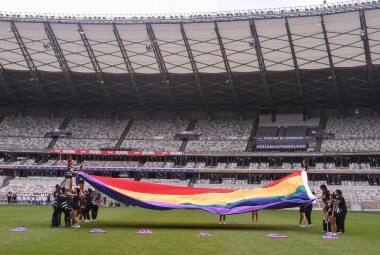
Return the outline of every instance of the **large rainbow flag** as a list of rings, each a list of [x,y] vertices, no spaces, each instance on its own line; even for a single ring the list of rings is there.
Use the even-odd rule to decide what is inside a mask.
[[[78,173],[78,177],[83,179],[96,189],[110,197],[122,203],[133,205],[149,209],[163,210],[176,209],[198,209],[217,214],[225,214],[223,215],[244,213],[264,209],[279,209],[299,206],[311,203],[316,199],[308,187],[306,171],[300,170],[296,170],[291,174],[277,181],[271,183],[263,187],[247,189],[219,189],[197,188],[169,185],[156,184],[136,181],[132,181],[123,179],[89,175],[83,172]]]

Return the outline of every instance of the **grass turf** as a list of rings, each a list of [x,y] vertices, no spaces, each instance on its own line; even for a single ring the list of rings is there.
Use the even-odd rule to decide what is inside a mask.
[[[380,254],[380,213],[349,213],[346,220],[347,233],[341,236],[339,240],[322,240],[321,226],[321,212],[313,212],[314,227],[301,230],[297,225],[298,211],[260,211],[259,216],[260,223],[256,225],[250,222],[250,214],[227,216],[227,225],[218,225],[218,216],[199,211],[174,210],[170,211],[154,211],[137,208],[100,208],[98,222],[82,223],[81,229],[49,228],[52,209],[48,207],[26,206],[0,206],[0,254],[18,255],[35,254],[41,255],[48,254],[104,254],[108,255],[121,254],[269,254],[325,254],[344,255],[357,254]],[[271,232],[284,234],[289,237],[285,239],[269,239],[265,235]],[[142,228],[147,228],[153,231],[152,235],[141,236],[135,233]],[[88,232],[93,228],[103,228],[108,232],[104,234],[92,234]],[[28,228],[27,232],[17,233],[7,230],[19,226]],[[202,238],[196,236],[201,232],[210,232],[214,237]]]

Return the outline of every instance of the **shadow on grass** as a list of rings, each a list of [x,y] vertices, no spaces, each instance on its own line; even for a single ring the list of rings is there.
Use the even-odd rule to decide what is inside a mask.
[[[126,228],[124,229],[133,228],[144,228],[167,229],[187,229],[202,230],[206,229],[221,230],[249,230],[284,231],[298,231],[300,230],[298,226],[290,225],[284,225],[254,224],[236,224],[232,223],[223,225],[206,223],[194,223],[164,222],[166,223],[160,222],[114,222],[111,221],[107,222],[97,222],[96,227],[103,228]]]

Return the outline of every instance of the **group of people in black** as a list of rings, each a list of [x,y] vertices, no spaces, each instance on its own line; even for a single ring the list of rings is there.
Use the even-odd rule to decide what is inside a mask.
[[[7,194],[7,200],[8,204],[17,203],[17,195],[16,193],[12,193],[10,190]]]
[[[345,232],[345,220],[347,212],[347,208],[345,199],[343,196],[342,191],[338,189],[334,192],[329,191],[326,185],[322,184],[320,188],[322,192],[323,212],[324,219],[323,220],[323,229],[326,234],[330,234],[334,236]]]
[[[343,196],[342,192],[339,188],[334,192],[330,192],[325,184],[322,184],[320,187],[322,194],[321,198],[323,205],[323,210],[322,208],[323,216],[323,230],[326,234],[330,234],[334,236],[345,232],[345,220],[347,212],[347,207],[345,199]],[[300,216],[299,221],[300,227],[308,227],[312,226],[312,222],[311,215],[313,207],[313,203],[309,203],[311,204],[300,206]],[[308,164],[306,160],[303,160],[302,164],[304,169],[307,171],[308,169]],[[311,193],[315,194],[314,191]]]
[[[62,215],[64,216],[65,227],[73,227],[80,228],[79,220],[83,220],[85,222],[91,221],[96,221],[101,197],[100,193],[89,188],[85,191],[83,179],[79,181],[79,187],[72,188],[72,179],[74,172],[72,166],[72,162],[69,158],[68,163],[68,169],[65,180],[64,185],[56,185],[52,200],[53,212],[51,224],[51,227],[60,227]]]

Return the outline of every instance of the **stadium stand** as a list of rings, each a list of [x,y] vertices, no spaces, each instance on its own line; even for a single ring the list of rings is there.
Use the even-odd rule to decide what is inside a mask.
[[[255,143],[255,150],[306,150],[311,144],[315,145],[316,138],[312,131],[316,131],[320,122],[320,118],[309,118],[305,120],[302,114],[277,114],[274,122],[271,115],[259,115],[259,126],[256,132]]]
[[[188,142],[187,151],[192,152],[241,152],[245,151],[247,143],[247,141],[241,140],[218,141],[211,141],[207,140],[209,141],[190,141]]]
[[[152,151],[178,151],[181,144],[181,141],[172,140],[156,139],[145,139],[133,140],[129,139],[124,141],[122,144],[122,148],[133,150]]]
[[[250,133],[252,128],[253,123],[252,120],[238,121],[240,120],[215,120],[211,121],[203,120],[199,120],[196,125],[194,131],[195,133],[200,134],[199,140],[192,140],[188,142],[187,146],[186,151],[193,152],[208,152],[206,151],[215,152],[241,152],[245,151]]]
[[[136,120],[130,129],[126,137],[121,146],[121,148],[126,148],[135,150],[152,151],[158,150],[163,151],[178,151],[182,141],[174,140],[175,135],[186,129],[189,123],[189,120]]]
[[[6,193],[10,191],[12,192],[21,193],[49,193],[53,191],[56,184],[60,184],[63,180],[62,178],[52,177],[38,177],[30,176],[28,177],[16,177],[10,180],[8,185],[4,187],[0,188],[0,193]]]
[[[36,116],[30,116],[24,117],[20,116],[14,117],[7,116],[0,124],[0,149],[6,149],[17,150],[15,149],[26,150],[30,149],[32,150],[41,149],[45,149],[48,145],[51,140],[50,138],[44,138],[45,134],[58,128],[63,119],[64,118],[52,118]]]
[[[102,161],[88,160],[90,161],[85,161],[83,162],[84,166],[95,167],[137,167],[141,164],[137,161]]]
[[[96,119],[90,118],[85,119],[73,118],[65,130],[72,133],[71,138],[59,138],[54,147],[54,148],[65,149],[93,149],[110,148],[114,148],[117,142],[129,120]]]
[[[318,117],[308,118],[304,120],[303,114],[279,114],[275,115],[275,121],[272,121],[272,116],[273,115],[263,114],[259,116],[259,126],[264,127],[279,127],[298,126],[315,127],[319,125],[320,118]]]
[[[97,149],[108,148],[112,148],[116,145],[117,141],[117,138],[116,140],[106,139],[89,139],[69,138],[60,138],[56,143],[54,147],[56,148],[63,149]]]
[[[332,138],[325,139],[322,143],[321,152],[369,152],[380,151],[380,118],[376,117],[361,115],[355,115],[353,116],[348,116],[344,118],[332,117],[327,121],[326,133]]]

